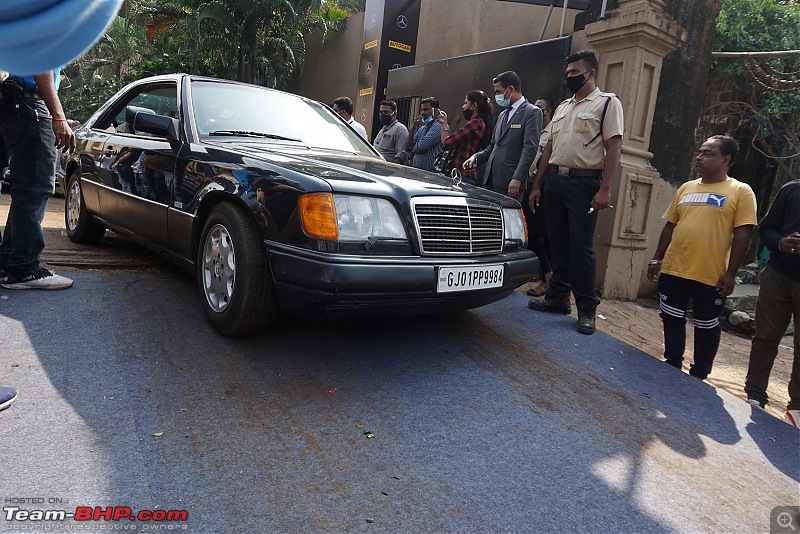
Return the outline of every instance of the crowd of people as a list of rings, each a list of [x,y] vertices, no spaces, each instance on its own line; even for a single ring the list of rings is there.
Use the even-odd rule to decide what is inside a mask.
[[[371,143],[387,161],[436,172],[458,172],[464,182],[502,193],[521,202],[528,216],[530,246],[540,258],[543,278],[530,292],[529,308],[535,311],[571,315],[573,296],[578,313],[577,332],[593,335],[597,304],[594,237],[599,212],[611,207],[611,189],[620,164],[624,123],[622,104],[614,94],[601,91],[597,85],[598,61],[593,51],[581,51],[566,57],[565,85],[573,95],[556,107],[544,97],[531,104],[522,92],[521,78],[513,71],[502,72],[493,79],[494,101],[479,89],[468,91],[461,108],[465,123],[453,133],[436,97],[423,98],[410,129],[399,121],[396,101],[380,101],[379,116],[382,127]],[[739,148],[735,140],[727,136],[712,136],[700,148],[694,164],[699,178],[687,181],[677,191],[664,216],[666,222],[646,275],[658,286],[667,364],[682,369],[685,349],[687,312],[691,301],[695,334],[694,359],[688,373],[702,380],[710,374],[721,336],[721,318],[725,300],[733,291],[736,274],[745,256],[756,221],[756,199],[750,186],[728,175]],[[39,256],[44,247],[42,224],[47,201],[54,191],[57,150],[73,150],[76,141],[58,97],[59,68],[87,48],[100,36],[120,5],[120,0],[69,1],[63,3],[83,10],[82,24],[66,33],[82,36],[68,47],[43,49],[14,46],[13,51],[0,47],[0,68],[10,68],[0,90],[0,136],[8,149],[13,180],[8,218],[0,238],[0,286],[6,289],[67,289],[74,282],[41,266]],[[791,374],[786,421],[800,429],[800,277],[800,179],[784,184],[759,227],[760,237],[772,254],[763,271],[745,391],[753,408],[763,408],[769,401],[766,389],[781,338],[794,317],[794,361]],[[25,4],[15,0],[0,8],[0,22],[13,14],[20,28],[23,23],[50,29],[46,18],[21,17]],[[333,102],[333,109],[367,141],[367,130],[353,118],[353,102],[342,96]],[[11,405],[19,395],[14,387],[0,386],[0,411]],[[131,154],[129,184],[134,188],[135,157]],[[494,104],[504,110],[492,121]]]
[[[372,143],[388,162],[409,163],[419,169],[447,174],[457,169],[463,181],[507,195],[521,202],[529,229],[529,247],[540,258],[541,279],[526,292],[533,297],[527,304],[533,311],[571,315],[573,298],[577,309],[576,331],[590,335],[596,331],[595,316],[597,310],[595,232],[599,212],[611,206],[611,189],[620,164],[625,117],[617,95],[601,91],[597,85],[598,61],[593,51],[585,50],[566,57],[565,85],[573,95],[556,107],[545,97],[530,104],[523,94],[520,76],[509,70],[493,78],[494,104],[503,109],[493,125],[493,102],[482,90],[468,91],[461,109],[466,123],[453,133],[436,97],[424,97],[410,130],[397,119],[397,104],[391,100],[380,102],[382,128]],[[690,306],[694,330],[694,356],[688,374],[700,379],[708,378],[719,346],[725,300],[733,291],[737,272],[745,257],[757,219],[756,198],[751,188],[728,174],[738,152],[738,143],[729,136],[715,135],[702,144],[694,163],[698,178],[687,181],[678,190],[663,217],[666,221],[653,257],[646,268],[646,278],[657,284],[664,337],[664,362],[682,370],[686,343],[686,324]],[[779,344],[791,320],[800,321],[800,179],[782,188],[759,228],[761,239],[772,254],[760,277],[761,288],[756,311],[755,330],[745,388],[751,406],[762,409],[768,401],[766,389]],[[794,331],[795,356],[790,382],[786,421],[800,429],[800,332]],[[437,169],[436,159],[445,155],[446,166]]]

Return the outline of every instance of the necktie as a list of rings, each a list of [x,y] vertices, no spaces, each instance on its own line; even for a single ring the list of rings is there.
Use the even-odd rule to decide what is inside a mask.
[[[502,124],[501,125],[501,129],[502,131],[506,130],[506,129],[508,122],[509,117],[511,113],[511,108],[509,108],[506,112],[503,118]]]

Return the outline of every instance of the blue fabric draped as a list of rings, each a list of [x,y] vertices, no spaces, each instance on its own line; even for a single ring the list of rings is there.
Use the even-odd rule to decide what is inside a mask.
[[[0,8],[0,68],[18,75],[31,75],[45,72],[67,64],[77,58],[98,40],[120,9],[123,0],[1,0]]]

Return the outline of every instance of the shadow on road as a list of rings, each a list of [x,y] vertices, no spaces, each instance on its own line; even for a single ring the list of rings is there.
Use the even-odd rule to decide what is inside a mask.
[[[188,527],[199,532],[339,531],[425,532],[514,531],[597,531],[766,530],[771,506],[794,503],[797,476],[784,455],[763,452],[784,474],[772,470],[751,442],[742,443],[740,425],[715,390],[602,333],[589,337],[578,335],[569,319],[530,315],[519,295],[476,311],[444,316],[361,320],[320,323],[282,317],[266,335],[231,340],[215,335],[203,316],[194,282],[179,271],[166,268],[155,271],[74,272],[76,287],[59,293],[0,292],[1,370],[22,390],[19,402],[0,416],[0,445],[12,459],[0,487],[4,495],[61,496],[71,505],[189,510]],[[765,420],[765,430],[781,442],[792,436]],[[732,470],[731,465],[757,465],[757,472]]]

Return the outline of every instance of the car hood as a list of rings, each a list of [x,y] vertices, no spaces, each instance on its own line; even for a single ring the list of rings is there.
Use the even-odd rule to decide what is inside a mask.
[[[380,158],[333,151],[327,151],[255,142],[211,143],[230,150],[234,144],[237,151],[265,162],[272,166],[323,180],[334,192],[386,196],[393,196],[399,188],[409,196],[439,195],[444,196],[467,196],[491,201],[506,207],[519,206],[516,201],[504,195],[464,183],[456,183],[452,178],[406,166],[387,162]]]

